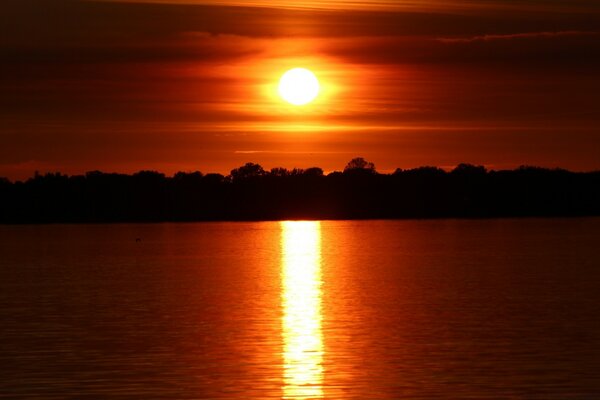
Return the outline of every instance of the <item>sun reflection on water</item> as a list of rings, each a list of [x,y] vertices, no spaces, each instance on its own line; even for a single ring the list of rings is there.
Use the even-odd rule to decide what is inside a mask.
[[[281,221],[282,234],[281,238],[282,256],[282,287],[284,358],[284,398],[305,399],[323,397],[322,383],[323,379],[323,343],[321,327],[321,239],[320,222],[308,221]]]

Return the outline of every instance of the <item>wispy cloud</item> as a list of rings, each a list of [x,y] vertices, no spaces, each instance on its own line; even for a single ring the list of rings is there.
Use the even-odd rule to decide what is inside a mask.
[[[526,39],[532,39],[545,38],[549,39],[553,38],[573,36],[592,36],[599,35],[600,32],[590,31],[583,31],[571,30],[573,31],[541,32],[532,32],[508,34],[489,34],[458,38],[438,38],[437,40],[444,43],[460,43],[483,42],[503,40]]]
[[[233,152],[236,154],[286,154],[299,155],[320,154],[351,154],[354,152],[344,151],[291,151],[269,150],[238,150]]]
[[[598,11],[600,7],[587,0],[573,0],[559,4],[553,0],[523,0],[519,1],[503,0],[488,0],[484,2],[479,0],[351,0],[304,0],[289,2],[278,0],[84,0],[88,1],[131,3],[152,3],[194,5],[207,5],[249,7],[262,7],[286,9],[340,10],[360,10],[377,11],[400,10],[423,11],[471,11],[475,10],[484,11],[498,10],[529,11],[578,12],[587,11]]]

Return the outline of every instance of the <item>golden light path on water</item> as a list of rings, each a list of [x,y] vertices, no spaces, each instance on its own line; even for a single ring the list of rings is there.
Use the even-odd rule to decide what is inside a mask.
[[[323,342],[321,326],[321,237],[320,222],[310,221],[285,221],[281,223],[282,232],[281,239],[282,261],[282,297],[283,313],[282,328],[284,344],[284,369],[283,373],[284,387],[284,398],[305,399],[323,397]]]

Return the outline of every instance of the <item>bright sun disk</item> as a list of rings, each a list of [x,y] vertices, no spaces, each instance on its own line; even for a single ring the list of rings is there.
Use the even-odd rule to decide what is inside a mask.
[[[310,70],[303,68],[294,68],[284,73],[280,80],[278,89],[281,97],[286,101],[291,104],[299,106],[307,104],[314,100],[319,93],[320,87],[318,79]]]

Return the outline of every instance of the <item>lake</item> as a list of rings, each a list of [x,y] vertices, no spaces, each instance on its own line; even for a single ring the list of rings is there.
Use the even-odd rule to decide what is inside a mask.
[[[0,226],[0,398],[30,398],[257,399],[278,398],[302,399],[495,398],[583,399],[600,398],[600,218],[557,219],[358,221]]]

